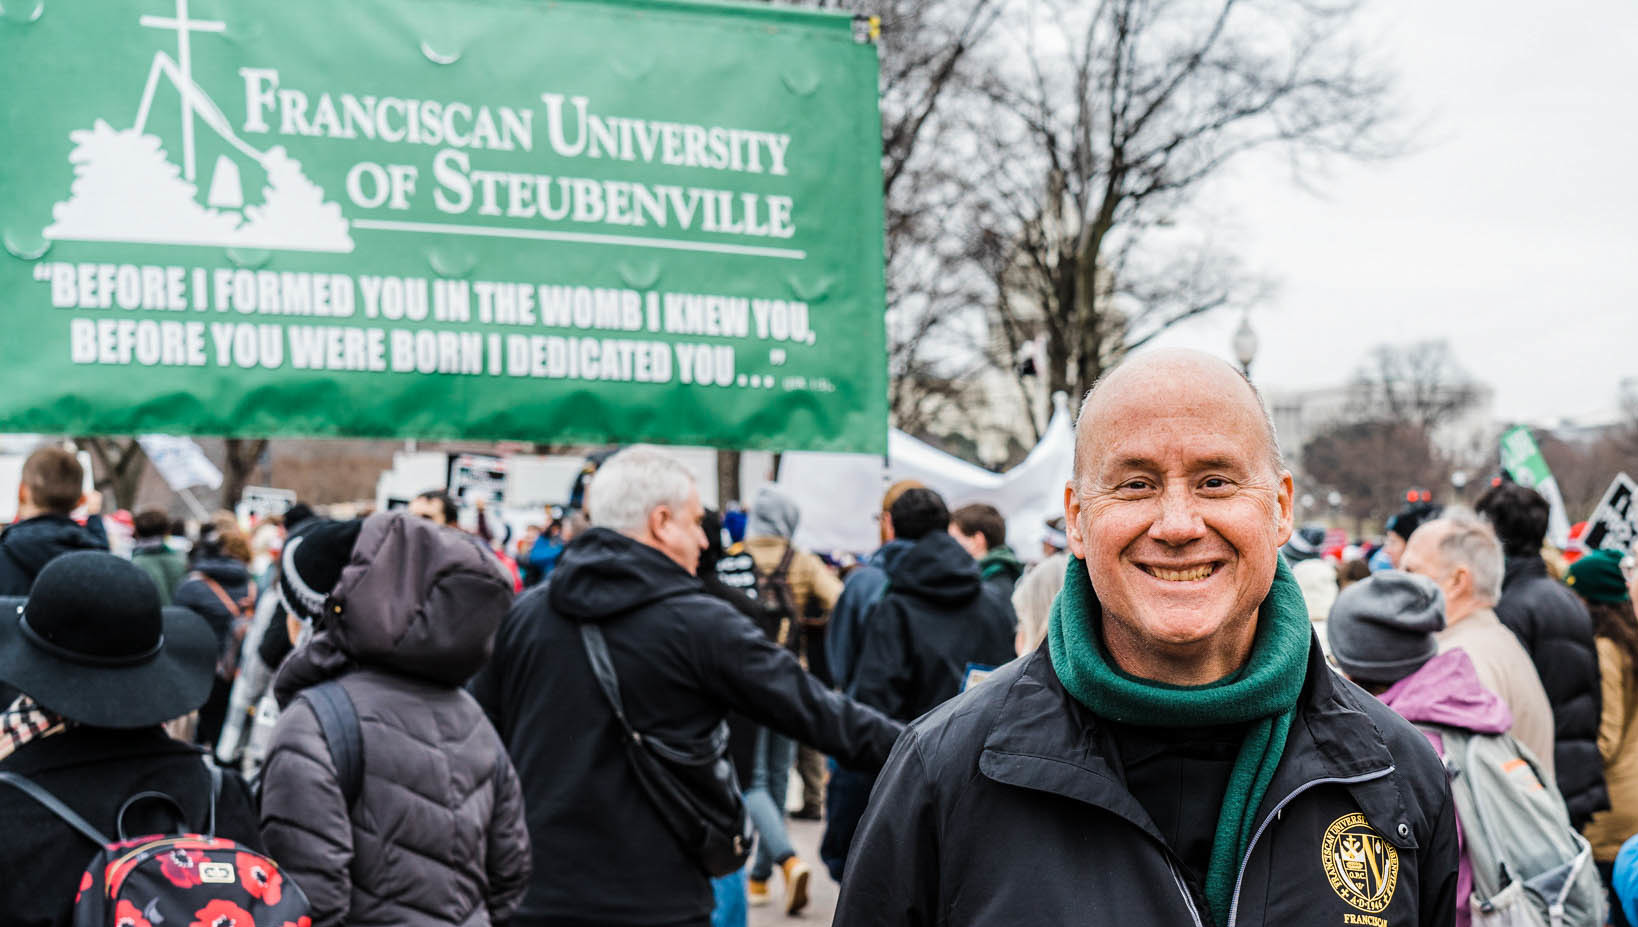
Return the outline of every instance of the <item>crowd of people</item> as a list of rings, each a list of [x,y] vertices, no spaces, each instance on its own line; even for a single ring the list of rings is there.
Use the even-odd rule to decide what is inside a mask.
[[[1545,547],[1548,505],[1537,492],[1500,478],[1466,511],[1413,495],[1376,545],[1336,545],[1323,526],[1295,524],[1294,487],[1260,396],[1237,370],[1200,354],[1158,351],[1122,363],[1090,392],[1079,415],[1073,476],[1040,550],[1013,551],[1003,512],[906,480],[887,487],[877,513],[881,547],[856,557],[798,547],[802,501],[777,483],[722,513],[706,509],[689,470],[660,449],[636,446],[598,459],[572,500],[514,538],[481,510],[467,532],[454,499],[433,489],[399,510],[335,519],[303,505],[249,527],[225,512],[190,531],[159,510],[137,512],[119,557],[74,454],[50,445],[23,466],[18,519],[0,537],[0,724],[0,923],[66,926],[99,892],[129,927],[156,927],[172,892],[238,891],[200,904],[196,921],[214,927],[363,924],[744,926],[749,905],[803,913],[818,877],[840,882],[837,925],[1116,924],[1631,924],[1638,897],[1638,577],[1630,551],[1555,552]],[[102,851],[130,861],[159,834],[204,834],[200,844],[165,844],[160,887],[86,865]],[[790,816],[824,821],[817,859],[803,859],[787,827]]]

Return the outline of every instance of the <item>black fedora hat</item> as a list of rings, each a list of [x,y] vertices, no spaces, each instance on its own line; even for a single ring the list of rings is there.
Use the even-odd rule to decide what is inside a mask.
[[[137,728],[160,724],[199,708],[206,701],[212,686],[217,655],[215,636],[205,621],[186,608],[161,607],[155,587],[145,573],[130,562],[107,553],[84,551],[56,557],[39,573],[28,598],[0,598],[0,679],[25,693],[42,706],[73,721],[96,727]]]

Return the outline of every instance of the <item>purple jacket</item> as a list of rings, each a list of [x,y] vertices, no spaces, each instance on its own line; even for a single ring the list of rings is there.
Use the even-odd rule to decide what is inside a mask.
[[[1463,729],[1479,734],[1505,734],[1512,726],[1511,712],[1498,695],[1483,687],[1467,654],[1458,647],[1436,656],[1415,672],[1396,683],[1380,696],[1380,700],[1407,720],[1419,725],[1434,724]],[[1471,914],[1467,899],[1472,895],[1472,872],[1466,851],[1463,845],[1458,870],[1456,927],[1470,927]],[[1445,753],[1439,733],[1423,729],[1423,733],[1442,757]]]

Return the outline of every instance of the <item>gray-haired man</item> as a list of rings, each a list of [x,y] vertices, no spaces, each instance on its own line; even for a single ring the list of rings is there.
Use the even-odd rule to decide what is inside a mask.
[[[591,671],[581,638],[580,625],[597,624],[607,642],[627,717],[636,731],[665,740],[698,740],[710,735],[730,710],[862,768],[880,767],[900,730],[898,724],[823,687],[803,670],[796,659],[730,606],[704,593],[695,572],[705,543],[700,495],[686,468],[652,448],[634,447],[614,456],[596,472],[586,496],[593,527],[567,547],[549,582],[519,597],[497,637],[494,658],[471,686],[505,741],[523,782],[531,842],[540,866],[513,925],[706,925],[714,903],[709,882],[699,865],[672,834],[648,799],[625,753],[624,736]]]
[[[1483,685],[1501,697],[1513,715],[1513,726],[1508,732],[1535,755],[1549,775],[1554,775],[1554,716],[1533,662],[1515,634],[1501,623],[1493,609],[1500,598],[1504,572],[1503,550],[1492,528],[1477,517],[1463,512],[1425,523],[1414,531],[1400,558],[1403,571],[1427,576],[1439,586],[1445,598],[1447,627],[1436,635],[1441,652],[1459,647],[1467,652]]]

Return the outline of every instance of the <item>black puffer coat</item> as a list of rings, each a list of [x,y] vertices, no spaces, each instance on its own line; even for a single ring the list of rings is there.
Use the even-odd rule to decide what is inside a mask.
[[[485,925],[508,920],[523,895],[531,866],[519,781],[491,725],[461,685],[488,657],[495,629],[511,598],[511,580],[476,541],[459,531],[396,513],[368,518],[332,598],[343,612],[285,662],[274,682],[281,712],[263,772],[262,825],[269,852],[306,892],[314,910],[313,925]],[[303,689],[338,676],[361,717],[364,780],[361,795],[348,813],[329,749],[310,705],[294,697]]]
[[[834,924],[838,927],[973,927],[1003,924],[1097,927],[1195,927],[1212,922],[1207,906],[1139,801],[1126,789],[1101,721],[1064,692],[1045,646],[912,724],[883,770],[851,850]],[[1455,916],[1458,850],[1454,805],[1440,759],[1416,728],[1329,669],[1316,640],[1310,648],[1306,681],[1279,765],[1257,813],[1255,835],[1240,867],[1228,927],[1367,925],[1449,927]]]
[[[995,589],[981,581],[979,566],[951,535],[939,530],[920,539],[891,566],[887,591],[871,614],[864,630],[864,641],[849,694],[899,720],[911,721],[960,692],[970,666],[993,668],[1014,659],[1016,619],[1010,603]]]
[[[1552,709],[1554,721],[1554,771],[1572,821],[1578,830],[1597,812],[1610,807],[1597,740],[1601,711],[1601,681],[1591,616],[1578,596],[1548,574],[1544,560],[1538,555],[1508,557],[1501,601],[1493,608],[1502,622],[1516,634],[1533,661]]]
[[[539,866],[515,925],[665,925],[704,922],[714,905],[709,879],[663,823],[638,781],[623,747],[624,737],[590,669],[580,634],[580,623],[596,622],[604,633],[628,717],[637,730],[667,740],[697,740],[709,734],[731,711],[868,770],[881,766],[901,728],[898,724],[823,687],[795,659],[731,606],[705,593],[701,581],[658,550],[609,530],[595,527],[575,539],[548,580],[520,596],[497,638],[496,655],[471,686],[500,731],[525,783],[530,835]]]

